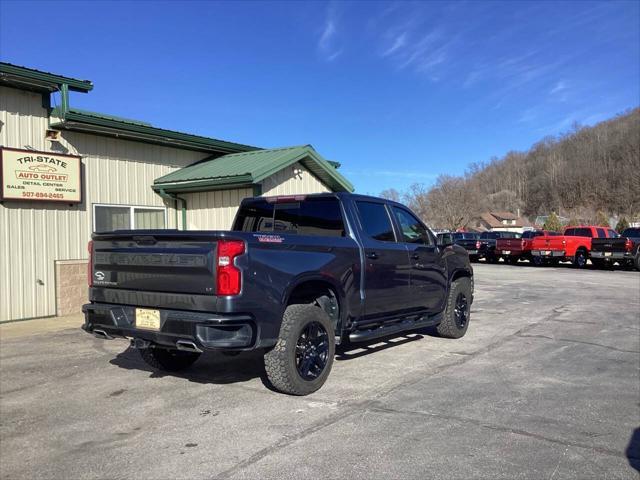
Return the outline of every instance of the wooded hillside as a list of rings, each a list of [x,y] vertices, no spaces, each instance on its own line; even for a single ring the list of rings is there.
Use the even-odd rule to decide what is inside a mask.
[[[543,139],[525,152],[509,152],[504,157],[493,159],[487,163],[471,164],[464,176],[440,176],[431,188],[415,183],[403,195],[392,189],[381,192],[382,196],[401,199],[410,206],[432,226],[454,229],[465,225],[472,217],[489,210],[520,212],[531,217],[549,213],[553,211],[566,217],[586,222],[594,220],[599,210],[611,215],[621,215],[636,219],[640,216],[640,107],[591,127],[576,127],[563,135]]]

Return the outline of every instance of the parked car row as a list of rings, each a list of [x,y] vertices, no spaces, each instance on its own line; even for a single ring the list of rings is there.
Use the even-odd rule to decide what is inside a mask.
[[[527,231],[522,234],[508,231],[494,231],[479,233],[465,232],[461,233],[439,234],[443,243],[458,244],[467,250],[471,261],[483,259],[488,263],[497,263],[501,258],[505,263],[516,264],[521,260],[528,260],[537,266],[556,265],[562,262],[569,262],[577,268],[585,268],[589,259],[594,267],[601,268],[611,267],[616,263],[623,267],[634,267],[640,271],[640,228],[627,228],[621,235],[610,228],[598,226],[568,226],[562,233],[545,230],[537,230]]]

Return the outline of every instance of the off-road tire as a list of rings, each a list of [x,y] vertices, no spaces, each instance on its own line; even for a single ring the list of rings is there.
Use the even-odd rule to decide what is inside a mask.
[[[322,387],[330,373],[335,354],[335,335],[333,326],[327,314],[315,304],[295,304],[287,307],[284,313],[279,335],[276,346],[264,355],[264,364],[267,377],[275,389],[283,393],[301,396],[310,394]],[[326,364],[320,375],[312,380],[306,380],[300,374],[296,366],[296,346],[301,333],[307,325],[313,322],[319,322],[328,334],[328,348]]]
[[[511,256],[507,257],[507,262],[512,265],[517,265],[519,261],[519,258],[515,256]]]
[[[537,267],[541,267],[544,266],[545,263],[544,259],[540,256],[533,256],[532,259],[531,263],[535,266]]]
[[[472,298],[472,292],[470,278],[462,277],[454,281],[451,285],[447,299],[446,307],[443,315],[443,319],[436,329],[438,334],[443,337],[456,339],[464,336],[468,328],[470,317],[470,310]],[[467,317],[466,321],[463,327],[459,327],[455,314],[456,302],[460,293],[466,297],[468,304],[466,313]]]
[[[201,354],[197,352],[188,352],[175,349],[153,348],[138,349],[142,359],[150,366],[155,369],[172,372],[183,370],[189,367],[199,358]]]
[[[486,262],[489,264],[497,264],[499,261],[499,257],[497,256],[493,253],[488,253],[485,258],[486,258]]]

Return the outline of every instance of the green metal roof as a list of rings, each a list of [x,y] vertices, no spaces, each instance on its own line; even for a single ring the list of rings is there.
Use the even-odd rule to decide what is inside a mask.
[[[77,109],[71,109],[66,112],[56,111],[58,115],[62,116],[62,121],[51,125],[53,129],[77,131],[117,137],[132,140],[217,154],[223,154],[250,151],[259,148],[246,145],[154,127],[151,124]]]
[[[0,80],[5,83],[34,90],[45,90],[49,91],[56,90],[63,84],[68,85],[69,90],[81,92],[85,93],[93,89],[93,85],[91,81],[87,80],[81,80],[25,67],[19,66],[4,62],[0,62]]]
[[[154,190],[164,190],[168,192],[185,192],[227,188],[255,184],[291,165],[298,162],[334,191],[345,191],[350,192],[354,189],[350,182],[338,172],[336,168],[326,160],[309,145],[292,147],[262,150],[231,154],[212,159],[206,159],[156,179],[153,186]]]

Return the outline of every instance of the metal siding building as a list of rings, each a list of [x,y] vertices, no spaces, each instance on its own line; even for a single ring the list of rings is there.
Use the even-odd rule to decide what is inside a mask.
[[[6,64],[0,65],[0,147],[81,156],[82,203],[72,204],[37,201],[3,200],[0,204],[0,322],[75,312],[86,297],[86,275],[87,243],[94,228],[95,212],[117,210],[109,218],[115,222],[118,213],[131,208],[128,221],[140,228],[155,226],[163,215],[164,228],[213,229],[229,229],[241,199],[258,194],[273,195],[311,193],[352,188],[337,172],[326,172],[326,161],[317,160],[314,164],[315,174],[299,161],[287,165],[264,178],[234,187],[213,179],[214,185],[181,191],[180,187],[157,188],[157,181],[197,162],[215,162],[239,152],[256,150],[252,147],[154,128],[147,124],[91,114],[77,113],[70,109],[58,113],[49,109],[47,99],[50,92],[59,90],[61,83],[86,92],[93,87],[90,83]],[[59,130],[56,141],[46,140],[47,131]],[[340,179],[328,185],[315,175]],[[318,155],[313,151],[304,161]]]
[[[0,320],[8,320],[56,315],[55,272],[55,262],[63,260],[87,260],[87,242],[92,232],[91,206],[95,203],[162,207],[167,209],[167,228],[176,228],[173,202],[166,202],[149,187],[156,178],[201,159],[202,153],[75,132],[66,132],[59,143],[71,153],[81,155],[84,173],[84,203],[74,206],[43,202],[28,202],[6,201],[0,207],[0,226],[2,242],[0,249]],[[0,86],[0,119],[3,123],[0,133],[0,145],[17,148],[29,147],[39,151],[51,151],[51,144],[45,140],[45,132],[49,127],[49,119],[40,94]]]

